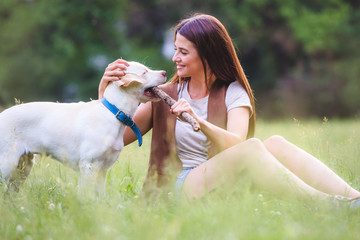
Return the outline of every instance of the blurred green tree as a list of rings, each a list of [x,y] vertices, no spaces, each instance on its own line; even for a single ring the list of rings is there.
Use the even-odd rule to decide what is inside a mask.
[[[59,0],[2,0],[0,6],[0,102],[9,103],[15,97],[25,101],[50,99],[57,100],[91,97],[95,97],[98,83],[106,65],[113,60],[120,57],[143,62],[151,67],[167,70],[169,77],[173,71],[173,63],[161,54],[164,37],[170,28],[182,18],[196,12],[212,14],[221,20],[227,28],[238,50],[238,55],[256,95],[260,116],[279,117],[292,115],[296,117],[317,116],[357,116],[360,111],[359,51],[360,33],[360,2],[355,0],[276,0],[272,1],[260,0],[210,0],[204,1],[186,0],[97,0],[81,1]]]
[[[72,97],[76,91],[78,96],[95,97],[96,82],[91,81],[98,67],[103,72],[104,68],[109,61],[120,56],[122,51],[121,47],[126,47],[121,27],[123,14],[128,9],[122,0],[81,1],[59,0],[20,1],[4,0],[0,2],[0,59],[0,95],[2,100],[6,102],[12,101],[14,97],[26,101],[47,99],[56,100],[64,100],[62,96]]]

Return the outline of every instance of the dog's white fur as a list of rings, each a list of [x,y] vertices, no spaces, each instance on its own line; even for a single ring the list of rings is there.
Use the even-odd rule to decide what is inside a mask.
[[[36,102],[17,105],[0,113],[0,180],[4,180],[15,189],[25,180],[31,169],[33,162],[33,153],[45,153],[76,170],[80,171],[79,186],[86,185],[89,178],[96,178],[97,192],[104,193],[106,173],[117,159],[123,147],[123,136],[125,129],[125,125],[115,118],[114,114],[109,111],[98,99],[89,102],[67,103]],[[104,93],[105,98],[126,114],[132,117],[140,103],[151,100],[151,96],[143,91],[150,87],[157,86],[166,80],[165,71],[153,71],[139,63],[129,62],[130,66],[126,69],[126,75],[118,81],[111,82],[107,87]]]

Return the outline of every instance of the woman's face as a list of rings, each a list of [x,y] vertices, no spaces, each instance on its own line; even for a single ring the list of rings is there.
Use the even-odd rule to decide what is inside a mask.
[[[204,70],[202,62],[195,47],[192,42],[191,42],[177,32],[175,43],[175,51],[174,55],[172,59],[176,64],[177,68],[177,73],[179,77],[191,77],[193,78],[197,76],[204,76]]]

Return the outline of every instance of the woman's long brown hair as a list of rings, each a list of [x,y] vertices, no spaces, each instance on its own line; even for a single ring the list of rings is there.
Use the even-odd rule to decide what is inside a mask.
[[[238,81],[244,88],[249,96],[252,107],[253,113],[249,121],[249,126],[247,138],[254,137],[256,120],[255,107],[255,102],[253,92],[243,70],[228,32],[219,20],[212,16],[203,14],[196,14],[193,16],[183,20],[174,28],[175,40],[176,38],[177,32],[195,45],[204,67],[205,80],[209,90],[211,86],[210,77],[207,77],[207,66],[209,66],[211,74],[215,75],[216,79],[229,84],[234,81]],[[181,80],[176,72],[170,82],[180,82],[183,80],[190,80],[187,78]]]

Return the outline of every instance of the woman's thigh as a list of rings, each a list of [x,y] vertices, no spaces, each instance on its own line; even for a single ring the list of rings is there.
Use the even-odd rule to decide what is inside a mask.
[[[217,187],[222,183],[231,184],[241,176],[242,171],[246,169],[249,176],[256,186],[266,189],[271,192],[292,196],[305,196],[303,195],[322,197],[326,197],[325,194],[313,188],[307,184],[282,164],[269,152],[261,141],[257,139],[250,139],[223,151],[191,171],[188,175],[184,182],[183,191],[188,198],[197,198]]]
[[[242,171],[247,168],[248,164],[255,156],[267,151],[259,139],[251,139],[227,149],[195,168],[189,173],[184,182],[183,189],[184,194],[191,198],[201,197],[204,193],[208,192],[226,182],[231,182],[240,176]]]

